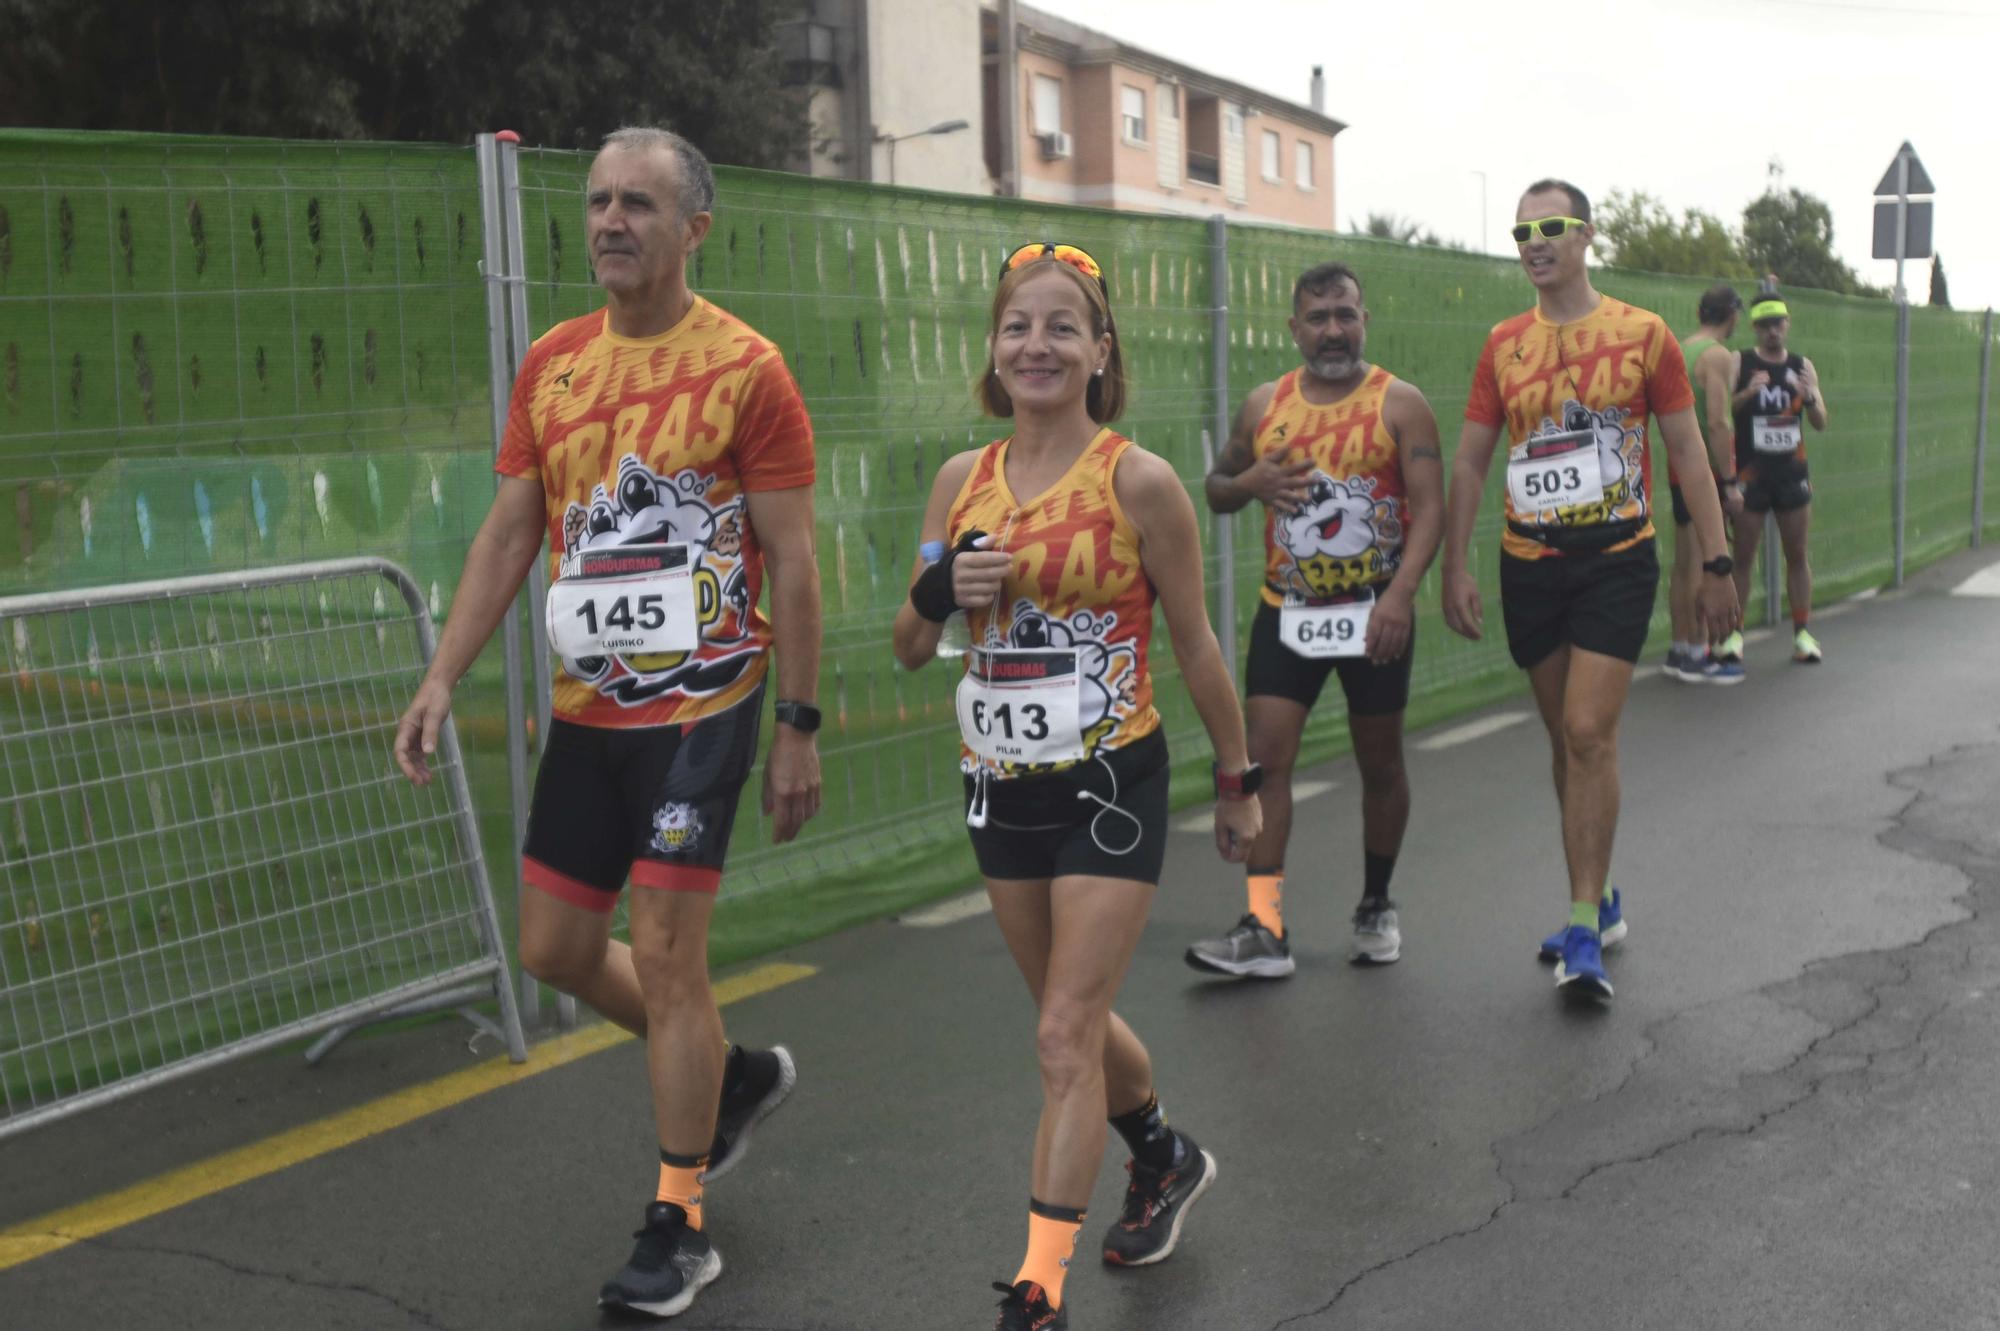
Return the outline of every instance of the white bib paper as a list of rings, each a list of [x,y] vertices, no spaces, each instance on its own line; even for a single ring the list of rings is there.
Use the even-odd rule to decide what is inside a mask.
[[[1367,626],[1375,603],[1372,594],[1367,599],[1319,606],[1287,604],[1280,609],[1280,636],[1286,647],[1299,656],[1311,659],[1350,658],[1364,656]]]
[[[1508,490],[1515,513],[1522,516],[1601,503],[1604,497],[1602,466],[1593,431],[1579,430],[1535,437],[1510,451],[1507,469]]]
[[[621,547],[579,553],[563,560],[563,575],[550,587],[545,604],[545,619],[551,645],[565,659],[689,652],[700,640],[690,547],[683,544]]]
[[[974,753],[993,762],[1037,764],[1080,760],[1086,755],[1080,720],[1080,677],[1075,649],[974,650],[968,654],[968,668],[957,689],[957,711],[962,738]]]
[[[1795,415],[1757,415],[1752,418],[1752,439],[1755,452],[1767,454],[1784,454],[1796,452],[1802,441],[1802,431],[1799,417]]]

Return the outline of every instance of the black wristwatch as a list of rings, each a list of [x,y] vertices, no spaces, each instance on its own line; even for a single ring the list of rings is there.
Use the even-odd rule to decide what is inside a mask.
[[[1701,568],[1703,572],[1722,577],[1727,577],[1732,575],[1734,567],[1734,562],[1731,556],[1724,554],[1702,563]]]
[[[1248,798],[1258,793],[1263,782],[1263,770],[1260,765],[1253,763],[1239,773],[1226,773],[1217,764],[1212,767],[1217,798],[1225,800],[1239,800]]]
[[[774,706],[774,715],[777,722],[788,725],[804,734],[811,734],[817,731],[822,723],[822,715],[819,709],[812,704],[798,701],[778,700]]]

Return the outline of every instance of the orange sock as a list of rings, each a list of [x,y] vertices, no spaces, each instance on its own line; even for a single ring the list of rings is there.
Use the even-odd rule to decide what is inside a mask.
[[[1064,1281],[1078,1235],[1086,1214],[1084,1210],[1075,1210],[1047,1205],[1031,1198],[1027,1255],[1013,1283],[1028,1280],[1040,1285],[1046,1293],[1052,1308],[1060,1308]]]
[[[1282,873],[1268,874],[1251,873],[1247,877],[1249,911],[1272,933],[1282,937],[1284,932],[1281,910],[1282,889],[1284,880]]]
[[[681,1206],[686,1211],[688,1228],[698,1231],[703,1229],[703,1192],[697,1177],[710,1163],[706,1155],[695,1157],[676,1155],[663,1149],[660,1153],[661,1161],[656,1200]]]

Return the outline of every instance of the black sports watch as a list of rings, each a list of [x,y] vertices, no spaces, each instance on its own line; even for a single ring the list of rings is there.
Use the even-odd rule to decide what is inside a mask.
[[[779,700],[774,704],[774,715],[777,722],[788,725],[804,734],[811,734],[817,731],[822,723],[822,713],[817,707],[809,703],[795,701]]]
[[[1701,564],[1702,571],[1720,577],[1727,577],[1732,575],[1734,568],[1734,562],[1731,556],[1723,554]]]
[[[1218,765],[1212,766],[1217,799],[1232,800],[1245,799],[1257,794],[1261,787],[1264,773],[1260,765],[1253,763],[1239,773],[1226,773]]]

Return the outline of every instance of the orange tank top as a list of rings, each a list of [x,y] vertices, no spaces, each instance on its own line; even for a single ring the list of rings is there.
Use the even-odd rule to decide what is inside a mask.
[[[1280,607],[1288,597],[1318,602],[1389,582],[1400,565],[1409,514],[1398,446],[1381,415],[1393,374],[1374,366],[1358,387],[1336,403],[1321,405],[1307,401],[1300,388],[1300,369],[1282,376],[1253,436],[1253,454],[1312,461],[1307,501],[1289,518],[1267,509],[1265,603]]]
[[[1077,648],[1079,714],[1087,757],[1135,742],[1160,727],[1148,662],[1156,593],[1141,564],[1137,534],[1112,490],[1115,467],[1132,442],[1106,427],[1089,443],[1061,479],[1024,505],[1007,486],[1005,462],[1011,439],[984,448],[948,511],[947,544],[955,544],[966,531],[981,530],[995,538],[991,546],[1013,556],[1001,591],[991,608],[967,612],[973,648]],[[983,763],[997,776],[1012,777],[1060,770],[1072,763],[1025,765],[991,763],[962,748],[962,765],[968,772]]]

